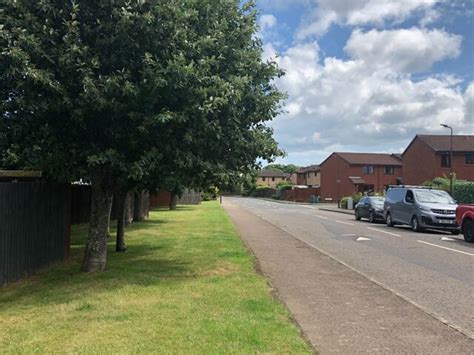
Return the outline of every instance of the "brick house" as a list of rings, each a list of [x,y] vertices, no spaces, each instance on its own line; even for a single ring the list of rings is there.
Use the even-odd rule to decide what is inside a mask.
[[[393,154],[359,153],[344,153],[334,152],[320,164],[321,184],[321,195],[322,201],[326,201],[331,200],[336,201],[345,196],[360,192],[376,192],[383,191],[385,186],[399,184],[402,179],[402,162],[397,155]]]
[[[402,154],[404,175],[403,180],[404,184],[416,185],[435,178],[445,175],[449,178],[450,170],[450,151],[451,139],[450,135],[416,135]],[[453,170],[457,178],[463,180],[474,181],[474,135],[455,135],[453,138]]]
[[[290,176],[290,174],[282,172],[283,171],[273,170],[262,170],[258,172],[257,183],[257,185],[264,185],[272,187],[276,187],[276,185],[280,182],[285,181],[285,182],[289,180]]]
[[[303,167],[298,170],[297,175],[297,184],[300,185],[306,185],[310,187],[319,187],[321,183],[320,178],[321,178],[320,169],[319,165],[312,165],[304,167]]]

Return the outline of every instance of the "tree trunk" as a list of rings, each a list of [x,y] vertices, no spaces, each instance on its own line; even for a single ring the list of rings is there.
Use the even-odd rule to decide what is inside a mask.
[[[126,199],[126,209],[125,222],[125,226],[127,226],[131,224],[133,220],[134,208],[134,193],[133,191],[129,191],[127,194]]]
[[[169,207],[170,210],[175,210],[177,206],[178,198],[178,194],[174,192],[171,192],[170,202]]]
[[[111,237],[110,228],[110,224],[112,213],[112,208],[114,203],[113,202],[114,197],[112,194],[112,203],[111,201],[108,213],[108,217],[107,234],[109,240]]]
[[[134,213],[133,220],[136,221],[142,221],[146,219],[148,215],[149,197],[147,192],[142,190],[141,191],[137,191],[134,196]]]
[[[92,188],[91,214],[88,235],[88,240],[85,251],[84,257],[82,263],[81,270],[87,272],[103,271],[106,265],[108,229],[109,213],[113,195],[111,190],[106,188],[100,183],[102,182],[99,178],[97,181],[93,181]]]
[[[125,225],[127,201],[127,195],[128,195],[127,191],[121,191],[116,194],[117,212],[117,220],[116,243],[116,252],[122,252],[126,251],[124,239],[125,235]]]
[[[143,201],[143,213],[144,219],[148,219],[149,218],[150,202],[150,195],[148,191],[143,191],[143,196],[144,194]]]

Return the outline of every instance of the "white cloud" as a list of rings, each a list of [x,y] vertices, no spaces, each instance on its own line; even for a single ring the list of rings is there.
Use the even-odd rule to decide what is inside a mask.
[[[406,19],[415,11],[423,11],[427,12],[431,10],[435,4],[437,0],[399,0],[395,1],[391,0],[314,0],[312,6],[312,10],[297,33],[297,38],[302,39],[315,35],[318,36],[324,34],[333,23],[345,25],[356,26],[369,24],[383,26],[387,21],[400,22]],[[434,17],[434,12],[430,14]]]
[[[353,58],[362,60],[371,66],[380,69],[384,68],[402,73],[413,73],[422,71],[430,68],[432,64],[443,59],[456,57],[460,54],[460,50],[462,38],[459,35],[451,34],[441,30],[430,30],[415,28],[406,29],[388,30],[379,31],[374,29],[367,32],[356,30],[352,33],[344,49]]]
[[[474,82],[470,82],[464,94],[465,108],[465,121],[467,125],[466,130],[472,134],[474,134]]]
[[[261,29],[261,31],[266,31],[264,30],[269,29],[275,26],[277,22],[277,20],[275,16],[271,14],[265,14],[261,16],[259,20],[259,24]]]
[[[399,47],[383,46],[384,41],[398,41],[400,33],[394,31],[356,32],[345,50],[352,57],[346,60],[328,57],[321,62],[318,43],[296,44],[276,59],[279,65],[286,70],[286,75],[277,81],[277,85],[289,94],[286,106],[287,113],[277,118],[272,124],[275,129],[275,136],[289,155],[287,161],[310,163],[318,163],[331,152],[337,150],[363,151],[369,148],[376,150],[401,151],[416,133],[442,133],[439,123],[447,123],[453,126],[457,133],[472,132],[472,128],[474,97],[474,82],[464,92],[459,88],[460,80],[450,75],[433,75],[414,81],[409,72],[428,68],[435,61],[449,57],[451,52],[459,51],[458,39],[442,31],[411,30],[416,32],[414,44],[399,43]],[[359,40],[368,42],[365,47],[355,46]],[[436,40],[449,49],[441,48]],[[401,32],[403,39],[406,33]]]

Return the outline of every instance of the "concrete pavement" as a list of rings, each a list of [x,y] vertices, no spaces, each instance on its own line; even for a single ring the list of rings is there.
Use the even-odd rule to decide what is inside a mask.
[[[467,336],[445,325],[411,303],[406,301],[387,289],[376,284],[357,272],[319,251],[307,240],[296,238],[294,233],[287,233],[282,226],[278,227],[243,209],[232,203],[233,199],[224,198],[224,207],[231,216],[243,239],[254,253],[259,261],[262,270],[268,277],[314,347],[322,353],[361,353],[359,352],[470,354],[474,348],[474,341]]]

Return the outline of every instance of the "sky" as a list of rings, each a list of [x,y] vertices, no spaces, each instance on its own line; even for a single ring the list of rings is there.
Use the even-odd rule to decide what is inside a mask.
[[[274,83],[288,95],[283,105],[283,112],[269,124],[274,130],[274,136],[288,156],[277,159],[278,163],[303,165],[318,164],[333,152],[362,152],[401,153],[416,134],[449,134],[449,130],[439,124],[452,125],[455,134],[474,134],[474,0],[257,0],[260,28],[258,36],[263,42],[263,59],[276,61],[286,74],[281,78]]]

